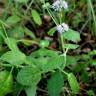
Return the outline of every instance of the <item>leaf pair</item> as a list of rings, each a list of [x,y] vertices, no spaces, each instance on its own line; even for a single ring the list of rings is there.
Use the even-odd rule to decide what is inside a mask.
[[[63,75],[58,71],[54,73],[49,80],[48,83],[47,88],[48,86],[48,92],[50,96],[60,96],[61,91],[64,91],[62,90],[64,86],[64,82]],[[72,91],[72,93],[76,94],[80,91],[80,87],[76,79],[76,78],[73,73],[69,73],[68,76],[68,81]]]
[[[65,62],[64,61],[64,56],[60,56],[58,52],[50,50],[43,48],[39,50],[34,52],[29,56],[30,62],[31,62],[35,63],[33,64],[39,67],[44,73],[51,71],[55,69],[59,69],[57,68],[63,66]]]

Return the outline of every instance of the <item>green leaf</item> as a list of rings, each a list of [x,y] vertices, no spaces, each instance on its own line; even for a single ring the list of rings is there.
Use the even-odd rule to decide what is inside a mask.
[[[89,80],[90,76],[89,78],[89,73],[83,69],[81,73],[80,77],[82,81],[83,82],[85,83],[83,84],[88,84],[90,79]]]
[[[68,76],[68,81],[70,86],[73,93],[76,94],[80,91],[80,88],[76,78],[73,73],[69,73]]]
[[[48,3],[43,4],[42,8],[43,7],[45,9],[49,7],[50,7],[50,3],[46,2]]]
[[[31,56],[35,58],[36,57],[47,57],[58,56],[59,52],[57,51],[49,50],[45,48],[42,48],[36,51],[32,52]]]
[[[79,32],[77,32],[71,29],[70,28],[68,32],[64,32],[63,35],[65,39],[70,40],[74,42],[76,42],[80,41],[80,36]]]
[[[93,56],[96,55],[96,50],[93,50],[88,53],[89,56]]]
[[[24,28],[20,25],[16,25],[18,26],[14,26],[14,28],[8,31],[8,36],[12,38],[20,39],[24,38]]]
[[[6,24],[11,25],[13,25],[19,22],[20,22],[21,18],[16,15],[15,15],[8,17],[8,19],[6,20]],[[20,1],[21,1],[22,0],[20,0]]]
[[[64,44],[64,48],[73,49],[75,49],[79,47],[79,45],[75,44]]]
[[[24,67],[24,68],[20,70],[17,76],[17,81],[21,84],[27,86],[32,86],[37,85],[38,81],[39,82],[41,78],[41,73],[39,69],[35,67],[34,68],[30,66],[26,67]]]
[[[54,73],[50,79],[48,81],[48,86],[47,84],[49,96],[60,96],[60,92],[62,91],[62,87],[64,86],[64,82],[62,74],[59,72],[55,72],[57,73]]]
[[[9,93],[12,92],[13,88],[13,79],[11,74],[7,71],[1,71],[0,74],[0,96],[4,96]]]
[[[42,67],[43,72],[47,72],[51,71],[55,69],[58,69],[58,67],[63,67],[64,61],[64,57],[62,56],[55,56],[57,57],[54,56],[50,58],[49,58],[46,64],[43,64]]]
[[[14,82],[14,87],[12,96],[13,95],[14,96],[18,96],[19,93],[20,95],[21,90],[24,90],[24,86],[23,86],[17,82]]]
[[[36,37],[34,33],[30,30],[27,28],[24,29],[25,34],[29,36],[33,39],[36,39]]]
[[[90,64],[96,66],[96,60],[92,59],[94,60],[90,60]]]
[[[49,45],[49,41],[47,40],[41,40],[40,43],[40,45],[42,48],[50,46]]]
[[[54,27],[50,29],[48,33],[49,36],[53,36],[56,30],[56,27]]]
[[[32,17],[35,23],[39,25],[43,24],[42,23],[42,22],[41,18],[39,14],[36,10],[32,10],[31,14],[32,12]]]
[[[14,51],[9,51],[5,53],[1,56],[1,60],[5,61],[13,65],[17,65],[17,66],[24,63],[26,59],[25,53],[24,55],[22,52],[18,51],[12,52]]]
[[[88,96],[95,96],[95,94],[93,90],[90,90],[87,92]]]
[[[14,51],[18,50],[17,43],[17,41],[13,38],[5,38],[5,42],[10,49]]]
[[[17,42],[21,42],[27,46],[31,46],[33,44],[37,44],[38,46],[38,42],[37,42],[33,40],[22,39]]]
[[[33,86],[29,87],[25,89],[27,96],[36,96],[36,91],[37,87],[36,86]]]
[[[40,68],[43,72],[47,72],[51,71],[55,69],[58,69],[58,67],[62,67],[63,69],[62,65],[63,66],[65,59],[64,61],[64,57],[59,55],[59,52],[54,51],[42,48],[43,49],[37,50],[39,51],[32,52],[32,55],[31,53],[30,58],[34,58],[32,60],[32,62]]]
[[[88,68],[89,64],[88,64],[84,62],[82,63],[78,63],[80,64],[76,63],[78,64],[73,67],[73,72],[76,73],[82,72],[82,70],[86,70],[84,69]]]
[[[25,4],[30,0],[15,0],[16,2]]]
[[[71,56],[67,55],[66,58],[66,62],[67,66],[72,65],[76,65],[78,60],[79,59],[75,57],[77,56]]]

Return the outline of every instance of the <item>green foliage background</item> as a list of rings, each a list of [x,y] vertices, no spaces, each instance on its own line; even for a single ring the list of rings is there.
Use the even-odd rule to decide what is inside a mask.
[[[69,6],[68,10],[62,10],[61,14],[60,12],[55,12],[49,7],[53,4],[53,0],[39,0],[0,0],[0,96],[6,96],[11,94],[13,96],[21,96],[22,90],[24,95],[25,96],[39,96],[39,94],[43,96],[84,96],[86,95],[91,96],[95,96],[96,92],[96,43],[96,14],[96,5],[96,0],[66,0]],[[59,24],[60,21],[68,23],[70,27],[68,31],[61,34],[57,33],[55,21]],[[85,46],[85,53],[81,46],[86,45],[87,41],[92,48],[88,46],[86,47],[89,49],[88,52]],[[45,80],[46,84],[42,81]],[[92,44],[89,43],[92,41]],[[41,88],[44,86],[44,89]],[[54,46],[54,42],[56,43]],[[34,46],[36,47],[34,50]]]

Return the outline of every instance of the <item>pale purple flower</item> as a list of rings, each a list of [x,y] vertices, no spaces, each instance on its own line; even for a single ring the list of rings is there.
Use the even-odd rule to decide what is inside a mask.
[[[68,8],[68,3],[65,1],[63,1],[62,4],[63,8],[67,10]]]
[[[52,4],[52,8],[56,11],[61,11],[62,8],[67,9],[68,9],[68,3],[66,1],[62,0],[57,0]]]
[[[69,30],[69,26],[65,23],[61,23],[63,24],[57,26],[57,31],[60,33],[64,32]]]
[[[62,6],[59,5],[61,5],[60,0],[55,1],[52,5],[52,8],[56,11],[57,11],[61,10]]]

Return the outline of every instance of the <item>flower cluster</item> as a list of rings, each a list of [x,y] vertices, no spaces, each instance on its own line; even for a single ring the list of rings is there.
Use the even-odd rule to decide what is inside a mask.
[[[68,5],[66,1],[64,0],[57,0],[52,4],[52,8],[56,11],[61,11],[63,9],[61,8],[68,9]],[[63,23],[57,26],[57,31],[61,34],[63,34],[61,33],[69,30],[69,26],[65,23]]]
[[[61,34],[63,34],[61,33],[69,30],[69,26],[67,24],[63,23],[62,24],[57,26],[57,31]]]
[[[67,9],[68,9],[68,3],[66,1],[62,0],[58,0],[56,1],[52,4],[52,8],[56,11],[60,11],[62,8]]]

